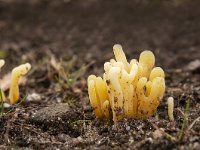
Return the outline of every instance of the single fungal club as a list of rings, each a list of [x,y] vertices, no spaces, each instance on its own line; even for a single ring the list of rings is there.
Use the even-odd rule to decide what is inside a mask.
[[[173,110],[174,112],[174,98],[173,97],[169,97],[167,100],[168,106],[168,113],[169,119],[170,121],[174,121]]]
[[[18,83],[20,78],[28,73],[31,68],[31,65],[28,63],[24,64],[23,64],[13,69],[11,75],[11,80],[9,94],[8,99],[6,99],[6,96],[5,98],[3,91],[2,93],[2,97],[3,101],[8,100],[10,104],[16,104],[18,101],[20,97],[19,96],[19,87]],[[0,69],[5,63],[5,61],[4,60],[0,60]]]

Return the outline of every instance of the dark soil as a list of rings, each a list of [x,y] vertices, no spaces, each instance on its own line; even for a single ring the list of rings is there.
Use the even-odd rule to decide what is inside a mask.
[[[150,1],[140,0],[125,1],[119,0],[62,0],[58,1],[44,0],[0,0],[0,57],[6,60],[6,64],[1,71],[1,76],[9,72],[13,67],[25,62],[30,62],[33,68],[29,74],[26,86],[20,88],[22,100],[25,97],[23,101],[18,104],[6,109],[4,114],[0,115],[0,149],[75,149],[180,149],[200,149],[200,44],[200,1],[196,0],[191,1],[187,0],[169,0],[165,1],[157,0]],[[157,115],[147,120],[142,120],[126,119],[122,122],[115,124],[96,120],[89,103],[86,81],[88,75],[92,73],[97,75],[101,75],[103,71],[103,63],[113,57],[112,48],[115,43],[121,43],[128,58],[137,58],[142,50],[149,49],[155,53],[157,60],[156,65],[163,67],[166,72],[166,81],[167,89],[163,100],[157,111]],[[173,96],[175,100],[175,122],[170,122],[167,115],[167,106],[166,101],[169,96]],[[67,78],[63,77],[59,78],[60,73],[50,64],[53,57],[58,62],[62,62]],[[188,114],[185,106],[189,105]],[[184,130],[181,129],[184,124]]]

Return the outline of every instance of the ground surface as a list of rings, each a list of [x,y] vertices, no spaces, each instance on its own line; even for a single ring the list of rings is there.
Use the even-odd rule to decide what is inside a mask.
[[[155,0],[150,2],[137,0],[132,1],[108,0],[66,0],[55,1],[45,0],[0,0],[0,57],[6,59],[6,65],[1,71],[1,76],[7,73],[15,66],[27,61],[32,64],[32,69],[28,78],[29,79],[25,87],[21,87],[21,97],[25,99],[17,105],[4,110],[5,113],[0,116],[0,149],[7,149],[11,148],[22,149],[84,149],[128,149],[200,149],[200,55],[200,17],[199,1],[185,1],[173,0],[163,1]],[[126,53],[128,58],[138,58],[140,52],[145,49],[151,49],[155,53],[157,60],[156,64],[163,67],[166,71],[166,81],[167,87],[166,94],[157,112],[158,116],[143,121],[139,120],[126,120],[115,125],[111,122],[107,123],[96,120],[89,103],[86,81],[87,77],[91,73],[101,75],[103,71],[103,63],[113,57],[112,50],[112,46],[116,43],[122,44]],[[167,108],[166,101],[168,96],[173,96],[175,99],[175,122],[170,122],[167,116]],[[61,70],[56,70],[56,65],[61,61],[65,72]],[[186,105],[189,106],[188,113],[185,111]],[[183,124],[185,127],[181,130]]]

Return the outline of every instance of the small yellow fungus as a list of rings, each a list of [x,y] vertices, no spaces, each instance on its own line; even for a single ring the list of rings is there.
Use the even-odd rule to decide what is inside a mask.
[[[0,102],[4,101],[5,100],[5,96],[3,91],[1,89],[1,97]],[[4,66],[5,62],[3,59],[0,59],[0,69]]]
[[[97,118],[102,119],[108,119],[112,117],[114,122],[119,121],[125,117],[132,118],[140,119],[144,119],[152,116],[154,112],[157,108],[164,94],[165,90],[165,86],[164,71],[159,67],[154,67],[155,62],[155,58],[152,52],[147,50],[142,52],[139,58],[139,63],[136,59],[132,59],[129,64],[126,58],[121,45],[115,44],[113,48],[115,59],[111,59],[110,62],[105,62],[104,67],[105,72],[103,75],[103,79],[94,75],[90,75],[88,78],[88,90],[90,102],[95,114]]]
[[[0,59],[0,68],[2,68],[4,66],[5,62],[4,60]]]
[[[11,78],[11,82],[9,94],[9,100],[11,104],[14,104],[18,102],[19,98],[19,88],[18,83],[21,76],[26,75],[31,68],[31,65],[28,63],[24,64],[23,64],[17,67],[12,70]]]
[[[169,97],[167,101],[168,105],[168,113],[169,119],[170,121],[174,121],[173,110],[174,112],[174,98],[173,97]]]

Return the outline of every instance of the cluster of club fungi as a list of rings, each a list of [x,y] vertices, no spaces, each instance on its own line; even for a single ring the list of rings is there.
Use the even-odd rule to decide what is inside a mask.
[[[117,44],[113,48],[115,59],[112,59],[108,62],[104,62],[104,71],[103,78],[91,74],[88,78],[88,90],[90,102],[95,114],[98,119],[111,119],[115,122],[119,121],[125,118],[145,119],[153,115],[160,103],[163,97],[165,90],[165,74],[162,68],[153,66],[155,65],[155,58],[154,54],[150,51],[146,50],[141,53],[138,61],[135,59],[133,59],[129,62],[128,62],[124,53],[121,45]]]
[[[160,103],[163,97],[165,90],[165,74],[162,68],[153,66],[155,65],[155,58],[154,54],[150,51],[146,50],[141,53],[138,62],[135,58],[128,62],[124,53],[121,45],[117,44],[113,48],[115,59],[112,59],[108,62],[104,62],[104,71],[103,77],[98,77],[94,75],[90,75],[88,78],[88,90],[90,102],[95,114],[98,119],[111,119],[115,122],[119,121],[125,118],[145,119],[153,115]],[[16,104],[19,100],[19,86],[18,84],[20,77],[26,75],[31,68],[31,64],[27,63],[19,66],[13,69],[11,75],[11,80],[9,94],[7,98],[2,91],[2,100],[10,103],[11,104]],[[5,64],[4,60],[0,59],[0,68]]]

